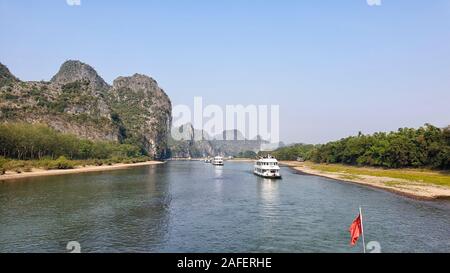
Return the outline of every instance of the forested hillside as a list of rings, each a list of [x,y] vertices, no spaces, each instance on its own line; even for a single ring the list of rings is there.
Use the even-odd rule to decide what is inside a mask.
[[[29,171],[33,168],[54,169],[68,169],[83,165],[110,165],[116,163],[135,163],[149,160],[150,158],[142,153],[142,149],[139,146],[130,144],[123,144],[113,141],[108,141],[81,139],[74,135],[70,134],[61,133],[43,124],[13,123],[0,124],[0,176],[9,170],[20,173]]]
[[[368,166],[392,168],[403,168],[408,167],[417,168],[422,167],[440,169],[450,169],[450,127],[442,129],[429,124],[417,129],[407,128],[402,128],[395,132],[381,132],[370,135],[360,133],[356,136],[349,137],[322,145],[307,145],[299,144],[279,149],[273,152],[274,156],[281,160],[295,160],[299,157],[319,163],[341,163],[351,165]]]
[[[53,159],[64,156],[70,159],[104,159],[114,157],[133,157],[142,156],[141,150],[138,146],[129,144],[121,144],[111,141],[95,141],[77,138],[75,135],[60,133],[53,129],[45,125],[39,124],[34,125],[25,123],[16,123],[10,124],[0,124],[0,157],[22,160],[26,160],[41,159],[45,157]]]

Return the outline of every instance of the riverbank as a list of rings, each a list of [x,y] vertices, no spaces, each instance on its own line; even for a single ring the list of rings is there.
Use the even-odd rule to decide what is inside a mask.
[[[162,164],[165,162],[157,161],[149,161],[145,162],[133,163],[127,164],[123,163],[101,166],[78,166],[72,169],[60,170],[47,170],[34,168],[29,171],[31,172],[19,173],[8,171],[4,175],[0,175],[0,182],[32,177],[49,176],[82,173],[95,172],[116,170],[142,166],[146,166],[153,165]]]
[[[257,159],[245,158],[232,158],[234,159],[230,159],[226,161],[235,162],[255,162],[256,160]]]
[[[394,193],[413,198],[426,200],[445,199],[450,199],[450,177],[449,173],[420,169],[383,169],[363,167],[356,167],[337,164],[331,164],[327,165],[308,162],[282,161],[281,163],[303,173],[324,177],[341,181],[353,183],[372,187],[389,191]]]

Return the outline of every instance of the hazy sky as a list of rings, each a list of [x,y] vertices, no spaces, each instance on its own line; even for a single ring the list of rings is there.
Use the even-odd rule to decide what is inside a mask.
[[[0,62],[6,64],[14,74],[23,80],[49,80],[66,59],[78,59],[93,66],[108,83],[120,75],[128,75],[138,72],[153,76],[166,91],[174,104],[193,104],[193,96],[203,96],[205,104],[279,104],[281,113],[281,140],[288,142],[320,143],[363,132],[395,130],[400,127],[418,127],[428,122],[439,126],[450,125],[450,0],[383,0],[381,6],[368,6],[365,0],[297,0],[287,1],[239,0],[141,1],[81,0],[81,6],[69,6],[65,0],[0,0]]]

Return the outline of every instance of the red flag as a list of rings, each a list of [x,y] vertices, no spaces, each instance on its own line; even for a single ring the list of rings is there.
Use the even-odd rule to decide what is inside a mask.
[[[362,233],[362,227],[361,218],[361,214],[358,215],[358,216],[353,222],[350,227],[349,231],[351,235],[351,240],[350,244],[353,246],[356,244],[359,238]]]

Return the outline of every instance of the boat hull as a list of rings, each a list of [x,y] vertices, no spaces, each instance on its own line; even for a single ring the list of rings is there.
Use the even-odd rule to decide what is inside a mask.
[[[254,172],[255,175],[263,178],[272,179],[282,179],[282,176],[280,175],[266,175],[256,172]]]

